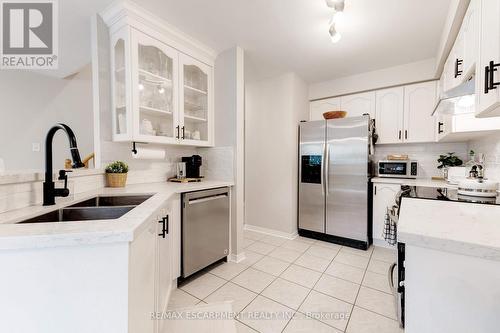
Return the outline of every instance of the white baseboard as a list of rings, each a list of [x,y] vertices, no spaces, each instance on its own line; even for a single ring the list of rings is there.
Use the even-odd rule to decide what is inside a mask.
[[[391,249],[395,249],[395,246],[392,246],[389,244],[383,239],[375,239],[374,237],[373,242],[373,244],[374,246],[386,248]]]
[[[290,240],[295,239],[298,235],[297,231],[296,231],[292,233],[288,233],[272,229],[265,228],[263,227],[246,224],[244,226],[244,230],[252,231],[268,235],[285,238]]]
[[[237,254],[233,254],[231,253],[228,257],[228,261],[238,263],[242,262],[245,258],[246,260],[246,256],[244,252]]]

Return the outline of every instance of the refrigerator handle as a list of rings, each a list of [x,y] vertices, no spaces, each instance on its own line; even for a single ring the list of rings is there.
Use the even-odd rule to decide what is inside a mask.
[[[322,196],[325,196],[325,187],[324,181],[325,181],[324,177],[325,167],[325,144],[323,144],[323,152],[321,156],[321,173],[320,178],[321,186]]]
[[[324,176],[325,182],[325,193],[327,197],[329,193],[329,166],[330,162],[329,149],[329,144],[326,144],[325,146],[325,150],[324,154],[325,158],[325,172]]]

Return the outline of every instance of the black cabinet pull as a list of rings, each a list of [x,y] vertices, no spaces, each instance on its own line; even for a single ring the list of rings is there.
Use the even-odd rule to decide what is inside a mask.
[[[399,137],[398,135],[399,140],[401,140],[402,132],[403,131],[399,130]]]
[[[185,139],[185,126],[182,126],[182,139]]]
[[[442,126],[445,124],[442,122],[438,122],[438,134],[440,134],[444,132],[442,128]]]
[[[459,70],[459,66],[463,64],[463,60],[457,58],[455,62],[455,72],[454,77],[456,78],[461,75],[462,75],[463,71],[461,70]]]
[[[495,65],[494,61],[490,61],[489,66],[485,66],[485,94],[486,94],[491,90],[497,89],[497,86],[500,85],[500,82],[495,82],[494,79],[494,74],[497,70],[498,69],[496,68],[500,66],[500,63],[496,64]]]
[[[169,234],[169,216],[167,215],[168,216],[163,217],[161,221],[159,221],[157,222],[162,224],[162,232],[157,235],[163,238],[166,238],[166,235]]]
[[[405,141],[408,137],[408,132],[409,131],[405,130]]]
[[[176,138],[179,139],[180,137],[180,126],[178,126],[180,125],[176,126]]]

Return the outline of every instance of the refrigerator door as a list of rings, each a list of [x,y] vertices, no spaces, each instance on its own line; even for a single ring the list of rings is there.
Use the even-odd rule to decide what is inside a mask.
[[[325,228],[324,165],[324,161],[326,126],[326,121],[313,121],[309,122],[300,123],[299,154],[299,200],[298,219],[299,229],[325,233]]]
[[[369,116],[327,120],[327,141],[325,169],[326,179],[326,233],[330,235],[368,243],[368,176],[369,154],[368,150]]]

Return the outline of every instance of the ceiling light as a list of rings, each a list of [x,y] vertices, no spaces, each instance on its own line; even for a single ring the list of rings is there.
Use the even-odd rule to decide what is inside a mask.
[[[331,37],[331,41],[334,43],[336,43],[340,40],[342,36],[341,35],[335,28],[335,24],[332,24],[330,27],[329,32]]]
[[[326,0],[326,3],[328,7],[332,8],[336,11],[341,12],[344,10],[345,5],[344,0]]]

